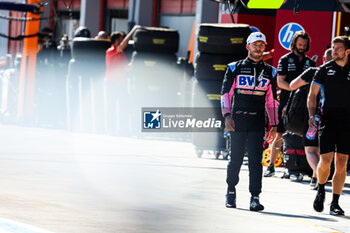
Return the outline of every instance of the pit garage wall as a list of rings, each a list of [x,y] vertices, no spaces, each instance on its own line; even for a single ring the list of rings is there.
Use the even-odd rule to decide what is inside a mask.
[[[100,18],[101,10],[100,12],[101,5],[101,1],[103,0],[93,0],[95,1],[87,0],[81,0],[80,17],[80,25],[82,26],[86,26],[88,27],[90,31],[92,36],[93,36],[97,35],[99,30],[101,16]],[[91,16],[91,12],[94,12],[92,18]]]
[[[273,65],[277,66],[279,57],[283,55],[289,51],[284,49],[281,44],[282,39],[279,35],[282,28],[288,24],[293,23],[298,24],[303,27],[306,32],[308,32],[311,38],[311,42],[310,51],[306,54],[312,58],[316,61],[318,66],[322,64],[322,57],[325,51],[331,44],[331,40],[335,37],[344,34],[344,26],[350,26],[350,20],[349,22],[350,13],[342,13],[334,11],[301,11],[296,15],[293,10],[277,10],[276,18],[275,31],[274,44],[275,52],[273,61]]]
[[[123,10],[127,11],[129,7],[129,0],[72,0],[72,5],[71,3],[70,9],[67,9],[67,4],[69,5],[70,1],[63,2],[59,0],[55,0],[57,7],[58,12],[65,13],[64,19],[67,21],[71,20],[73,22],[65,22],[65,25],[70,24],[72,25],[64,29],[69,30],[76,27],[74,20],[79,20],[79,25],[88,27],[90,31],[92,36],[97,35],[98,31],[102,30],[111,31],[111,19],[113,16],[116,20],[117,17],[111,15],[109,11],[116,10]],[[127,21],[127,17],[122,17],[120,19],[122,26],[117,30],[125,31],[127,32],[128,25],[126,21]],[[69,14],[69,10],[78,13],[76,16],[70,17]],[[69,32],[63,32],[69,35],[73,35],[73,31]],[[60,38],[62,33],[59,31],[58,33]],[[143,0],[147,5],[147,0]],[[59,30],[57,27],[56,30]],[[135,0],[131,0],[134,2]]]
[[[298,15],[295,15],[292,10],[277,10],[276,21],[274,43],[275,51],[273,63],[274,66],[277,66],[279,58],[290,51],[282,47],[282,41],[285,36],[281,30],[283,27],[287,27],[291,24],[299,24],[311,37],[310,51],[306,54],[310,57],[315,61],[317,61],[317,65],[322,65],[322,57],[324,52],[331,43],[332,36],[332,32],[333,12],[300,11]]]
[[[195,16],[177,16],[163,15],[165,16],[160,16],[159,25],[159,26],[163,27],[167,27],[178,30],[180,36],[180,40],[179,49],[177,55],[179,57],[187,57],[188,42],[190,41],[192,26],[195,19]]]
[[[344,26],[349,26],[349,13],[343,13],[328,11],[301,11],[296,15],[293,10],[277,10],[276,16],[257,15],[239,14],[234,14],[235,22],[238,23],[245,23],[257,28],[267,36],[268,47],[266,48],[269,50],[273,48],[275,49],[272,63],[276,68],[280,57],[289,52],[289,51],[281,45],[285,35],[280,34],[281,29],[285,26],[298,24],[306,31],[308,32],[311,38],[311,45],[310,50],[307,55],[317,61],[317,65],[322,65],[322,57],[324,52],[331,43],[332,36],[343,35],[344,31]],[[232,23],[229,14],[222,14],[220,19],[221,23]],[[291,38],[288,37],[287,42],[291,43]],[[294,31],[289,33],[295,33]]]
[[[159,23],[158,23],[160,27],[167,27],[178,30],[180,37],[179,49],[177,55],[179,57],[187,57],[187,52],[191,35],[193,24],[196,18],[195,16],[196,10],[196,0],[176,0],[178,1],[170,0],[161,0],[159,3]]]

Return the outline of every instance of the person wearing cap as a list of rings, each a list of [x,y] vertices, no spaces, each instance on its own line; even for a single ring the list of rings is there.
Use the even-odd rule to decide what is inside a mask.
[[[267,44],[265,35],[260,32],[256,32],[249,34],[246,47],[248,51],[248,57],[244,59],[229,64],[224,77],[221,93],[221,105],[222,113],[225,119],[225,125],[231,136],[231,145],[230,158],[227,169],[227,181],[226,208],[236,208],[236,186],[239,181],[239,174],[246,148],[248,153],[249,181],[249,192],[251,193],[250,206],[250,211],[262,211],[264,207],[259,200],[259,196],[262,186],[262,173],[263,171],[261,162],[262,158],[264,136],[265,132],[265,109],[268,115],[270,123],[273,126],[270,131],[268,140],[272,140],[275,135],[278,122],[277,82],[276,77],[277,73],[277,69],[267,64],[263,60],[263,53]]]
[[[270,164],[264,174],[264,177],[270,177],[275,174],[275,170],[274,166],[277,156],[280,152],[283,141],[283,137],[282,137],[286,130],[284,127],[282,117],[283,108],[285,107],[288,101],[290,94],[292,90],[289,85],[291,81],[300,75],[304,71],[310,67],[315,67],[316,63],[304,54],[309,51],[310,45],[310,38],[307,32],[303,31],[297,31],[293,37],[291,44],[291,51],[280,58],[278,65],[278,71],[277,82],[278,86],[281,90],[279,101],[278,113],[279,119],[279,123],[277,127],[277,133],[275,138],[272,143]]]

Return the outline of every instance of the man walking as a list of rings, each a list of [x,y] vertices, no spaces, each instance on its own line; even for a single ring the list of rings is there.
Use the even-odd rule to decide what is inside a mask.
[[[278,68],[278,72],[277,81],[278,85],[281,90],[278,111],[279,123],[277,127],[277,133],[275,138],[272,144],[271,151],[271,155],[270,164],[264,174],[264,177],[270,177],[274,175],[275,171],[274,164],[283,142],[283,135],[285,131],[282,118],[282,111],[288,101],[291,89],[290,90],[289,84],[290,82],[302,73],[302,72],[310,67],[315,67],[317,64],[304,54],[309,51],[310,45],[310,39],[308,34],[304,31],[300,31],[295,33],[292,40],[291,45],[291,52],[281,57],[279,61]]]
[[[221,94],[221,103],[222,113],[225,118],[225,123],[226,127],[231,133],[231,146],[230,159],[227,170],[227,181],[228,187],[226,197],[226,208],[236,208],[236,186],[239,180],[239,173],[244,158],[245,148],[247,148],[249,163],[249,190],[251,194],[250,207],[250,211],[262,211],[264,207],[259,200],[259,194],[261,193],[262,179],[262,163],[261,165],[265,127],[265,107],[267,112],[272,126],[269,138],[275,137],[276,126],[278,122],[277,107],[278,105],[276,92],[277,86],[276,76],[278,71],[273,67],[263,62],[263,54],[266,44],[266,39],[265,35],[259,32],[254,32],[248,37],[246,47],[248,51],[248,57],[242,60],[235,62],[229,64],[225,74]]]
[[[349,121],[350,115],[350,66],[349,62],[350,46],[349,37],[344,36],[340,36],[332,39],[332,54],[333,60],[321,66],[319,71],[316,73],[310,89],[308,99],[309,125],[312,126],[315,124],[316,106],[316,97],[321,90],[321,104],[320,109],[321,121],[319,129],[320,160],[317,167],[318,187],[318,191],[313,204],[314,209],[319,212],[323,211],[325,198],[325,187],[330,171],[330,167],[333,157],[335,160],[335,172],[332,180],[333,192],[333,198],[330,207],[330,215],[344,215],[344,212],[339,205],[338,201],[344,185],[346,177],[347,162],[350,151],[350,145],[349,141],[350,135],[350,125]]]
[[[313,139],[308,139],[306,136],[309,126],[308,121],[309,117],[308,112],[306,107],[305,112],[306,110],[304,125],[303,134],[303,138],[304,148],[307,160],[309,164],[313,171],[312,180],[311,178],[310,187],[311,189],[315,190],[318,188],[317,183],[317,167],[319,160],[320,154],[319,156],[318,136],[318,132]],[[301,90],[309,93],[310,85],[316,72],[319,70],[319,67],[311,67],[306,70],[300,75],[290,83],[290,89],[295,90],[302,87],[306,85],[308,87],[307,90]],[[330,48],[325,51],[323,58],[323,63],[329,62],[332,58],[332,49]],[[307,101],[307,97],[305,98],[305,105]]]

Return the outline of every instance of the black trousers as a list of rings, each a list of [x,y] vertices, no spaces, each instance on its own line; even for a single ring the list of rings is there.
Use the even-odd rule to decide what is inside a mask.
[[[248,155],[249,181],[249,190],[252,195],[256,196],[261,193],[262,183],[262,159],[264,136],[264,117],[238,116],[234,117],[236,127],[236,131],[231,133],[231,151],[230,158],[227,169],[227,177],[226,181],[228,185],[228,190],[233,191],[238,183],[239,181],[239,174],[245,153],[246,151]]]

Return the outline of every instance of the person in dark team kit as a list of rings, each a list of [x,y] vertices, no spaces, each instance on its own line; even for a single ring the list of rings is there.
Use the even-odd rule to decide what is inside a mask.
[[[276,76],[278,70],[262,61],[266,43],[265,35],[259,32],[254,32],[248,37],[247,42],[248,57],[242,60],[235,62],[229,64],[224,77],[221,94],[221,103],[222,113],[225,118],[225,123],[226,127],[231,133],[231,144],[230,159],[227,170],[227,180],[228,187],[226,197],[226,208],[236,208],[236,186],[239,181],[239,173],[244,158],[245,148],[247,148],[249,163],[249,190],[251,194],[250,207],[250,211],[262,211],[264,207],[259,200],[262,184],[262,163],[261,165],[265,127],[265,108],[267,112],[272,126],[268,140],[274,137],[278,120],[277,107],[278,109],[277,92],[276,94],[277,85]]]
[[[308,121],[309,117],[307,109],[305,109],[306,112],[303,133],[303,140],[305,153],[309,164],[313,171],[313,175],[310,184],[310,189],[317,190],[317,167],[319,160],[320,154],[319,156],[318,137],[318,132],[313,140],[309,140],[306,136],[309,126]],[[307,85],[307,92],[310,87],[309,87],[312,81],[315,74],[319,69],[319,67],[311,67],[305,71],[291,82],[289,86],[291,90],[295,90],[303,86]],[[332,49],[330,48],[325,51],[323,58],[323,63],[329,62],[332,58]],[[305,101],[306,103],[307,99],[306,97]]]
[[[350,79],[350,64],[349,60],[350,48],[350,42],[349,37],[344,36],[340,36],[332,39],[332,54],[333,60],[321,66],[319,71],[315,75],[314,79],[311,85],[308,99],[309,123],[310,127],[314,125],[314,121],[316,112],[316,98],[319,92],[321,92],[321,108],[320,106],[321,121],[319,127],[320,160],[317,167],[318,185],[318,191],[313,204],[314,209],[319,212],[323,211],[325,198],[325,187],[330,171],[330,166],[334,157],[335,162],[335,172],[332,179],[333,193],[333,198],[330,207],[330,215],[344,215],[344,211],[340,207],[338,201],[344,185],[346,176],[347,161],[350,153],[350,145],[349,141],[350,135]]]
[[[282,118],[282,111],[287,103],[291,90],[289,86],[289,83],[304,71],[310,67],[315,67],[317,64],[304,54],[309,51],[310,45],[310,39],[308,34],[304,31],[300,31],[295,33],[292,40],[291,45],[291,52],[281,57],[279,61],[278,68],[278,72],[277,81],[278,85],[281,90],[278,111],[279,123],[277,127],[277,133],[275,138],[272,144],[271,151],[271,155],[270,164],[264,174],[264,177],[270,177],[274,175],[275,171],[274,164],[283,142],[283,135],[285,131]]]

